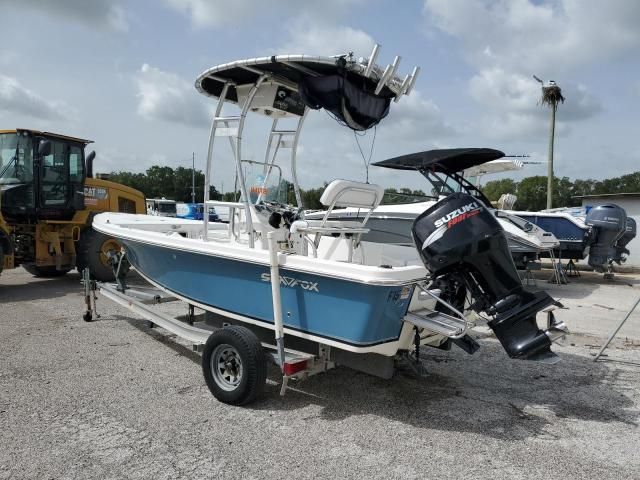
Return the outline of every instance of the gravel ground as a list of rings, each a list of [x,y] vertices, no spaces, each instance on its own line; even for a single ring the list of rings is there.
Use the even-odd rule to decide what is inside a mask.
[[[341,367],[296,385],[283,399],[278,395],[277,374],[272,369],[266,391],[255,404],[241,408],[221,404],[212,397],[201,378],[200,356],[156,329],[148,330],[127,311],[103,299],[98,305],[102,318],[89,324],[81,320],[83,305],[78,275],[49,280],[34,279],[21,269],[4,272],[0,278],[0,479],[51,478],[341,478],[531,478],[640,479],[639,433],[640,403],[640,314],[631,318],[603,361],[594,363],[591,356],[640,293],[637,277],[620,277],[613,283],[603,283],[598,275],[585,275],[571,285],[551,286],[539,281],[570,308],[559,313],[576,333],[565,347],[555,347],[563,361],[553,366],[509,360],[494,338],[480,339],[482,348],[473,358],[460,351],[427,351],[428,378],[417,378],[406,370],[387,382]]]

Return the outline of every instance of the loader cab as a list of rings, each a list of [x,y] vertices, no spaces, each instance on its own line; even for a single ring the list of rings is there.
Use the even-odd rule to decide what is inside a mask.
[[[86,145],[91,142],[87,140],[31,130],[17,130],[13,131],[0,131],[0,205],[5,218],[27,223],[39,220],[71,220],[76,211],[84,209],[84,186],[86,175],[84,150]]]

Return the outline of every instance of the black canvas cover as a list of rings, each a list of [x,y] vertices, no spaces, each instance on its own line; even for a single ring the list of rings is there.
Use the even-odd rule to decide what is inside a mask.
[[[373,165],[388,168],[404,170],[424,170],[439,171],[447,173],[453,173],[461,171],[471,167],[504,157],[506,155],[501,151],[488,148],[456,148],[452,149],[438,149],[404,155],[397,157],[373,163]]]
[[[368,129],[378,124],[389,112],[391,98],[385,98],[359,87],[343,75],[332,75],[303,78],[299,84],[299,92],[303,101],[309,108],[316,109],[325,108],[352,129],[360,131]]]

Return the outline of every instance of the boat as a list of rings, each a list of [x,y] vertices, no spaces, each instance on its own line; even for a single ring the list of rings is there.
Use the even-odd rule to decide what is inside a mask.
[[[417,216],[442,198],[454,192],[465,192],[475,198],[493,213],[505,232],[511,254],[517,266],[524,267],[530,262],[537,260],[540,254],[558,247],[558,241],[553,234],[514,214],[495,209],[479,188],[468,181],[465,176],[478,176],[490,173],[497,173],[521,168],[523,163],[518,160],[504,159],[505,154],[498,150],[483,148],[458,148],[454,149],[439,149],[410,154],[374,163],[372,165],[389,169],[416,171],[423,175],[430,186],[430,196],[411,203],[396,203],[378,206],[369,216],[367,227],[370,231],[362,237],[363,241],[406,246],[413,248],[412,225]],[[356,209],[340,209],[332,211],[330,219],[341,221],[357,221],[364,214]],[[323,217],[324,211],[307,213],[307,218],[317,219]]]
[[[176,217],[180,218],[196,220],[202,220],[204,213],[204,205],[201,203],[183,203],[181,202],[176,204]],[[209,210],[209,221],[214,222],[220,221],[215,209],[211,208]]]
[[[419,359],[421,346],[459,347],[471,354],[480,347],[470,334],[475,320],[464,312],[467,297],[472,299],[471,308],[483,315],[510,358],[554,363],[559,360],[550,345],[567,333],[563,323],[552,317],[542,329],[536,324],[536,314],[557,304],[546,292],[530,292],[522,286],[507,247],[504,231],[494,216],[477,198],[466,193],[452,193],[423,211],[414,222],[413,237],[419,251],[419,262],[391,264],[360,238],[367,230],[368,215],[358,224],[305,219],[296,169],[296,151],[303,122],[310,110],[325,109],[349,129],[364,130],[380,123],[394,104],[412,91],[420,68],[400,78],[397,73],[400,56],[384,68],[376,64],[378,45],[368,58],[357,59],[350,55],[329,56],[277,55],[229,62],[208,69],[196,79],[196,90],[217,101],[211,127],[205,173],[204,208],[228,207],[229,224],[200,221],[115,213],[96,215],[92,228],[118,239],[124,247],[124,257],[119,256],[118,271],[125,258],[153,287],[223,319],[220,330],[208,336],[203,349],[203,372],[210,390],[217,399],[234,405],[250,402],[266,379],[265,348],[270,351],[283,376],[283,389],[288,378],[306,373],[286,359],[295,352],[312,354],[314,369],[339,364],[389,379],[397,357]],[[383,187],[336,178],[325,187],[321,200],[328,209],[356,207],[371,213],[380,203]],[[212,201],[209,194],[215,140],[227,136],[230,144],[241,194],[241,202]],[[242,141],[246,119],[261,116],[271,119],[264,162],[245,160]],[[293,185],[297,206],[286,204],[287,185]],[[222,115],[222,105],[237,106],[238,115]],[[285,182],[280,164],[287,166],[288,177]],[[271,335],[271,343],[264,340],[265,331]],[[120,294],[126,292],[126,285],[120,283]]]
[[[146,199],[146,207],[148,215],[157,216],[172,217],[176,217],[176,201],[162,197],[163,198],[156,198]]]
[[[565,207],[535,212],[511,210],[506,213],[520,217],[554,234],[559,239],[559,244],[553,251],[554,257],[571,261],[587,259],[587,264],[596,271],[610,275],[613,269],[614,262],[619,265],[625,261],[630,252],[625,246],[636,236],[636,221],[628,216],[623,208],[614,204],[606,204],[593,207]],[[548,256],[546,252],[540,256]]]

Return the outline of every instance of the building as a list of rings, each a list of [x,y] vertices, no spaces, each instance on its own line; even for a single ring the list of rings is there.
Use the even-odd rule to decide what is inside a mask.
[[[640,228],[640,193],[620,193],[616,194],[588,195],[580,197],[583,206],[596,206],[606,204],[615,204],[625,209],[627,216],[632,217]],[[627,247],[630,251],[630,255],[625,264],[622,264],[627,267],[640,268],[640,234],[630,242]]]

